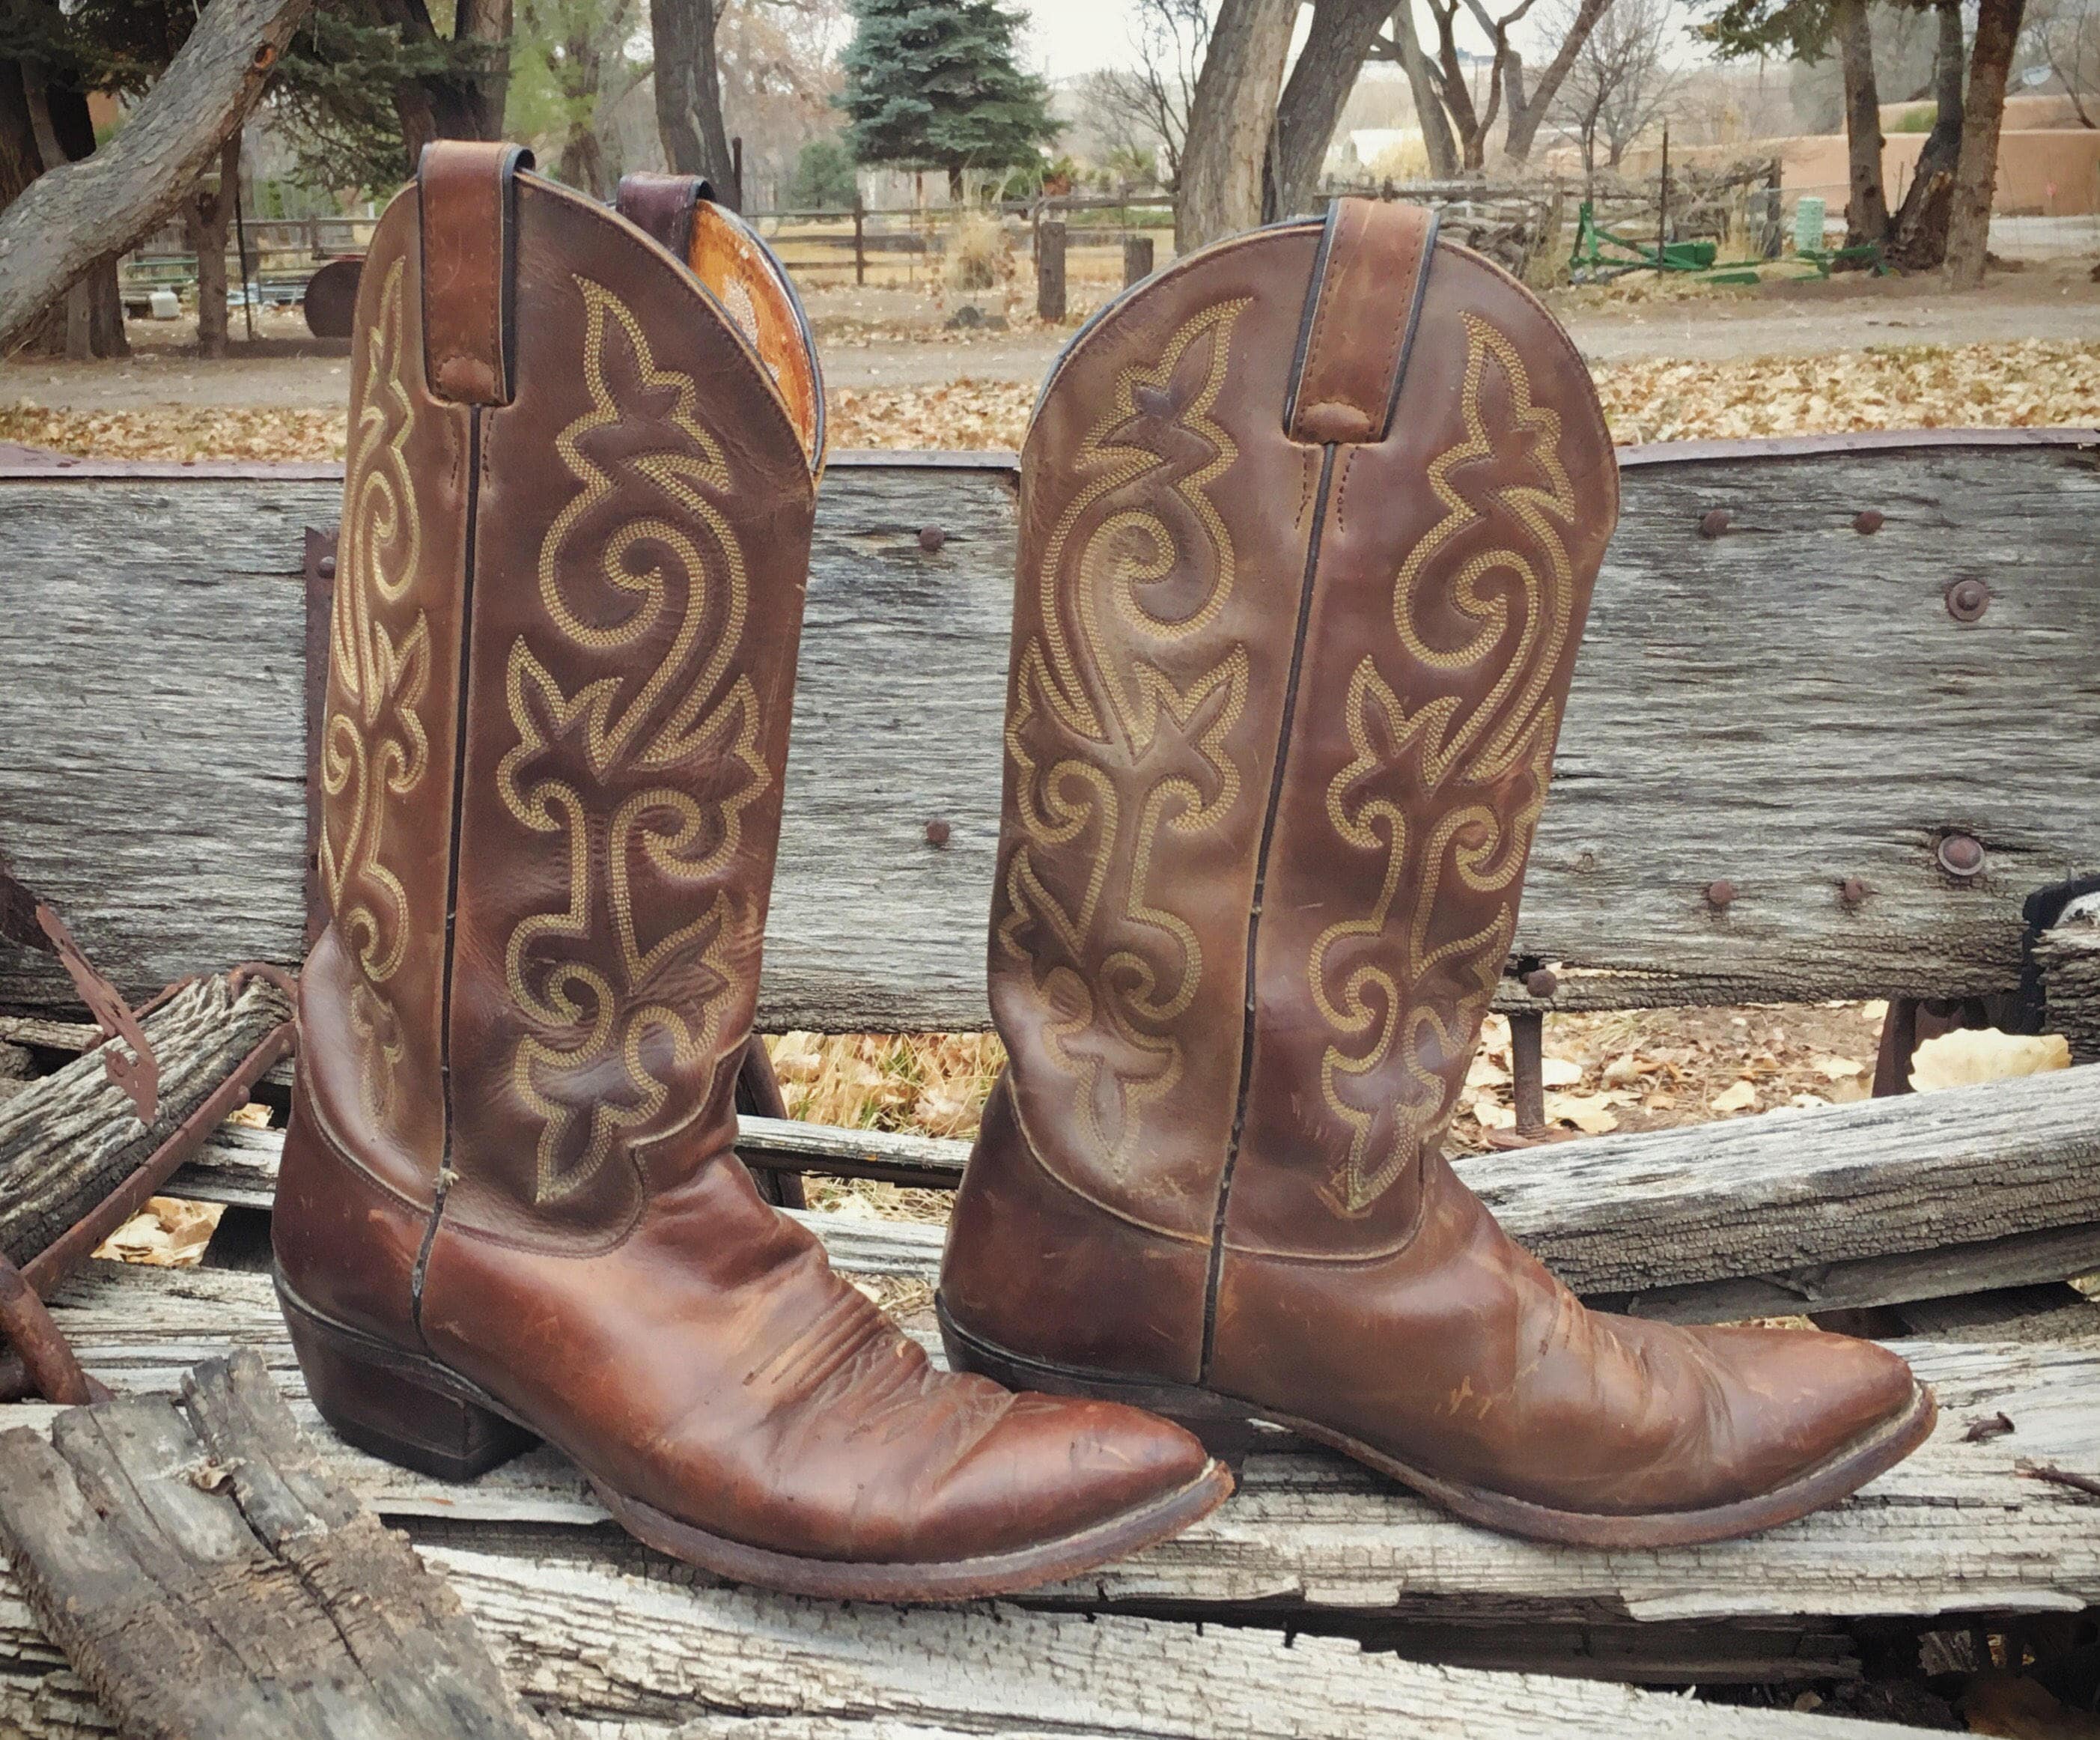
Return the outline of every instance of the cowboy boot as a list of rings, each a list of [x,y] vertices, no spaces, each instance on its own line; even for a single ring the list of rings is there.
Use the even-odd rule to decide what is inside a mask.
[[[1175,1531],[1220,1501],[1230,1481],[1186,1433],[1117,1406],[1009,1394],[984,1379],[945,1375],[830,1267],[814,1237],[761,1199],[733,1150],[735,1084],[750,1032],[775,844],[822,435],[808,333],[760,272],[711,288],[635,226],[524,169],[514,148],[442,144],[380,223],[363,275],[323,756],[322,878],[329,917],[302,979],[302,1063],[274,1217],[279,1289],[312,1400],[342,1437],[437,1476],[468,1478],[542,1438],[575,1460],[613,1516],[646,1543],[724,1576],[824,1596],[911,1599],[984,1595],[1066,1575]],[[759,302],[765,329],[795,334],[796,378],[779,379],[726,310],[739,293]]]
[[[1052,371],[1025,446],[1004,812],[990,957],[991,1009],[1009,1053],[955,1204],[938,1303],[952,1362],[1017,1384],[1136,1402],[1193,1421],[1265,1419],[1343,1450],[1478,1523],[1540,1539],[1612,1546],[1709,1540],[1771,1526],[1842,1496],[1905,1455],[1929,1431],[1934,1404],[1901,1361],[1872,1345],[1822,1334],[1676,1326],[1593,1314],[1501,1232],[1440,1150],[1515,929],[1519,894],[1591,589],[1617,512],[1616,461],[1587,371],[1564,334],[1524,289],[1475,254],[1436,242],[1428,213],[1353,200],[1204,250],[1139,287],[1071,342]]]

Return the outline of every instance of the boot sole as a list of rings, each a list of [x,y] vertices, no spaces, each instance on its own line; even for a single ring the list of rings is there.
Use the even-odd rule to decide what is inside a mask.
[[[298,1300],[279,1280],[276,1292],[311,1398],[329,1426],[346,1442],[387,1461],[449,1482],[470,1480],[545,1442],[571,1457],[615,1521],[645,1544],[730,1581],[814,1597],[893,1602],[959,1601],[1008,1595],[1074,1576],[1171,1538],[1217,1508],[1233,1490],[1229,1469],[1214,1459],[1195,1480],[1165,1496],[1078,1531],[1022,1548],[967,1558],[923,1562],[852,1561],[785,1553],[712,1534],[610,1487],[567,1446],[531,1425],[477,1385],[439,1362],[332,1321]]]
[[[1427,1473],[1331,1427],[1208,1389],[1059,1365],[1001,1349],[959,1327],[938,1295],[935,1307],[950,1363],[1013,1388],[1123,1402],[1179,1421],[1215,1449],[1222,1440],[1243,1447],[1245,1428],[1255,1422],[1270,1423],[1345,1454],[1471,1521],[1504,1534],[1560,1544],[1604,1548],[1648,1548],[1706,1543],[1755,1534],[1791,1521],[1838,1502],[1902,1461],[1931,1433],[1938,1413],[1931,1389],[1917,1384],[1907,1409],[1788,1484],[1749,1499],[1701,1509],[1628,1514],[1564,1511]]]

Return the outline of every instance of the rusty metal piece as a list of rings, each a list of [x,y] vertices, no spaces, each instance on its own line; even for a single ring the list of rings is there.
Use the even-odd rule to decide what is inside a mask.
[[[918,541],[920,549],[926,553],[937,553],[944,546],[946,534],[941,527],[930,525],[920,529]]]
[[[332,258],[317,268],[307,281],[302,297],[304,318],[311,333],[318,338],[346,339],[353,333],[355,307],[364,264],[363,255]]]
[[[130,1096],[142,1124],[152,1124],[158,1107],[159,1066],[137,1017],[113,985],[93,966],[56,912],[14,877],[3,855],[0,855],[0,937],[56,957],[103,1034],[103,1059],[106,1077]],[[128,1058],[108,1042],[121,1038],[132,1049]]]
[[[925,824],[924,837],[929,845],[938,849],[943,849],[949,844],[951,836],[951,825],[946,819],[937,817],[930,819]]]
[[[1546,1130],[1543,1098],[1542,1042],[1544,1016],[1541,1011],[1516,1011],[1509,1015],[1511,1049],[1511,1072],[1517,1133],[1534,1137]]]
[[[1698,524],[1699,535],[1708,539],[1718,538],[1728,530],[1731,521],[1730,514],[1726,510],[1717,509],[1710,510],[1702,516]]]
[[[1973,835],[1953,832],[1940,838],[1935,854],[1940,868],[1952,877],[1966,881],[1980,874],[1987,863],[1984,847]]]
[[[81,1219],[22,1267],[23,1278],[39,1295],[49,1294],[108,1237],[140,1209],[230,1114],[248,1102],[256,1083],[294,1048],[296,1021],[289,1018],[276,1025],[208,1097],[167,1134],[127,1178]],[[278,968],[254,962],[234,970],[240,978],[263,977],[283,989],[291,983]]]
[[[30,1386],[46,1401],[68,1406],[85,1405],[96,1398],[96,1388],[83,1371],[68,1344],[39,1296],[11,1262],[0,1256],[0,1331],[20,1359]]]
[[[1856,908],[1864,903],[1870,891],[1864,881],[1855,877],[1845,878],[1839,885],[1838,894],[1842,903],[1848,908]]]
[[[1980,619],[1988,611],[1992,595],[1988,583],[1979,578],[1971,576],[1957,579],[1949,583],[1944,593],[1945,607],[1949,615],[1959,623],[1972,623]]]
[[[1709,906],[1718,911],[1724,911],[1736,899],[1738,890],[1732,881],[1723,878],[1710,882],[1704,890],[1704,897]]]
[[[1862,511],[1855,515],[1851,523],[1854,531],[1863,535],[1872,535],[1880,530],[1886,523],[1886,517],[1881,510],[1871,509]]]
[[[1551,969],[1542,967],[1533,970],[1525,975],[1524,983],[1528,994],[1535,999],[1544,1000],[1551,998],[1558,990],[1558,977]]]

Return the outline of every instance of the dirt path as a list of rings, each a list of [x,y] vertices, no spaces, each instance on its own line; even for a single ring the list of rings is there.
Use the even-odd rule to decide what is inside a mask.
[[[2062,261],[1997,276],[1982,293],[1951,295],[1928,280],[1771,285],[1756,294],[1605,300],[1609,293],[1562,292],[1551,298],[1585,356],[1599,364],[1665,357],[1713,362],[1758,356],[1829,354],[1863,348],[2040,338],[2100,341],[2100,291],[2083,262]],[[306,339],[297,316],[276,315],[254,347],[237,341],[232,357],[208,364],[188,351],[184,328],[133,325],[135,356],[122,363],[76,364],[42,360],[0,364],[0,406],[28,400],[42,407],[89,412],[152,407],[336,409],[347,395],[347,345]],[[816,293],[809,298],[818,324],[827,383],[845,389],[929,387],[961,379],[1026,383],[1038,382],[1069,331],[1048,331],[1030,322],[1009,331],[952,335],[940,327],[945,308],[921,292]]]

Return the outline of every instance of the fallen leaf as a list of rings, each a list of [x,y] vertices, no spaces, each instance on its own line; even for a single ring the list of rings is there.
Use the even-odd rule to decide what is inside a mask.
[[[1549,1093],[1545,1097],[1544,1113],[1548,1122],[1567,1123],[1585,1133],[1595,1135],[1608,1133],[1619,1128],[1619,1120],[1609,1106],[1623,1097],[1605,1093],[1586,1095]]]
[[[1484,1129],[1496,1130],[1513,1128],[1516,1121],[1514,1109],[1501,1104],[1488,1095],[1480,1094],[1471,1102],[1471,1109],[1476,1120]]]
[[[1857,1060],[1833,1054],[1811,1056],[1810,1066],[1827,1080],[1834,1082],[1861,1076],[1866,1073],[1867,1065]]]
[[[1469,1066],[1465,1084],[1468,1088],[1476,1088],[1506,1085],[1511,1080],[1509,1071],[1497,1063],[1489,1053],[1484,1050],[1476,1053]]]
[[[1579,1064],[1564,1058],[1547,1056],[1542,1058],[1542,1081],[1546,1088],[1564,1088],[1575,1085],[1582,1080],[1584,1071]]]
[[[1757,1104],[1758,1096],[1756,1087],[1748,1080],[1740,1079],[1709,1101],[1710,1108],[1718,1113],[1727,1113],[1747,1109]]]
[[[225,1123],[248,1128],[267,1128],[270,1127],[271,1115],[271,1108],[267,1105],[256,1102],[249,1102],[229,1114]]]
[[[2014,1035],[1988,1029],[1960,1029],[1921,1043],[1914,1053],[1911,1083],[1916,1091],[1926,1092],[2069,1068],[2071,1061],[2067,1041],[2062,1034]]]

